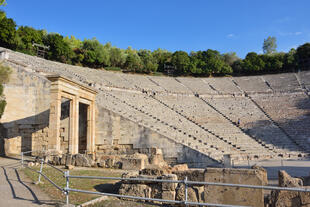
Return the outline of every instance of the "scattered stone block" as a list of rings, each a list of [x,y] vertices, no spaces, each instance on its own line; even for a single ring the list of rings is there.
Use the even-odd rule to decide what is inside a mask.
[[[179,164],[172,167],[172,169],[173,172],[181,171],[185,171],[188,170],[188,165],[186,164]]]
[[[178,183],[171,183],[163,182],[162,185],[162,190],[165,191],[175,191],[176,187],[177,187]],[[174,181],[178,180],[178,179],[177,175],[173,174],[167,174],[169,175],[164,175],[160,177],[160,179],[165,180],[176,180]]]
[[[176,192],[174,191],[162,191],[161,196],[162,194],[161,199],[170,200],[175,200],[176,194]]]
[[[66,167],[65,168],[69,170],[70,170],[74,169],[74,166],[72,165],[66,165]]]
[[[143,154],[141,154],[135,153],[137,154],[127,156],[127,157],[121,159],[122,163],[122,169],[127,170],[139,170],[143,169],[147,166],[148,162],[148,158],[147,155]]]

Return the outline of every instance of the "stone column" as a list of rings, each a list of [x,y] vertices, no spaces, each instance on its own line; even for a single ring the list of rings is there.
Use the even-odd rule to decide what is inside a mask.
[[[58,152],[60,152],[60,126],[61,106],[61,94],[58,89],[59,88],[52,88],[50,94],[51,101],[50,108],[49,122],[48,147],[49,150],[54,150]]]
[[[95,108],[93,100],[88,107],[87,110],[87,152],[89,153],[93,153],[95,149]]]
[[[72,101],[72,115],[70,115],[70,119],[72,116],[72,124],[70,127],[72,136],[70,136],[72,140],[72,151],[69,153],[73,154],[77,154],[79,153],[78,149],[79,141],[79,96],[75,96]]]

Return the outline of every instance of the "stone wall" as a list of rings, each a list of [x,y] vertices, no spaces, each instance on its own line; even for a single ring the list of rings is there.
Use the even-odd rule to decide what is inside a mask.
[[[124,150],[130,153],[136,149],[142,149],[157,148],[162,149],[165,159],[169,160],[175,158],[178,163],[187,163],[191,167],[199,167],[201,168],[209,166],[218,166],[217,162],[205,155],[197,151],[179,143],[178,143],[171,139],[150,129],[138,124],[102,107],[98,107],[98,114],[96,122],[96,149],[99,153],[104,151],[112,145],[116,150]]]
[[[6,97],[7,105],[0,121],[2,128],[0,137],[5,138],[4,144],[7,153],[20,153],[21,150],[25,151],[30,150],[44,150],[47,144],[47,132],[49,113],[49,82],[42,76],[29,72],[17,65],[11,63],[10,65],[13,70],[9,83],[5,84],[4,93]],[[4,151],[4,147],[0,151],[3,155]]]
[[[216,203],[227,204],[263,207],[264,205],[264,191],[260,189],[241,188],[235,187],[213,186],[205,186],[204,195],[206,202],[212,203]],[[207,182],[212,182],[231,183],[236,184],[259,185],[268,185],[267,175],[266,171],[262,168],[252,169],[240,169],[226,168],[222,169],[216,168],[209,168],[205,170],[204,179]]]
[[[147,169],[140,171],[139,175],[129,174],[124,174],[123,177],[128,178],[140,178],[174,180],[184,180],[186,176],[188,180],[193,181],[219,182],[252,185],[267,185],[267,174],[265,170],[261,168],[253,169],[232,169],[209,168],[198,170],[191,169],[182,171],[172,171],[172,174],[158,174],[159,170],[147,170]],[[188,200],[192,202],[224,204],[230,204],[247,206],[264,207],[264,191],[260,189],[235,188],[231,188],[219,186],[214,186],[190,184],[188,187]],[[120,194],[163,199],[184,201],[185,197],[185,186],[181,183],[178,184],[174,183],[162,183],[139,181],[124,181],[120,187],[119,192]]]
[[[13,69],[13,73],[9,82],[5,88],[4,94],[6,95],[8,104],[1,121],[3,129],[0,137],[6,138],[5,140],[6,152],[13,154],[18,154],[22,151],[35,150],[43,150],[47,149],[50,99],[50,83],[45,77],[30,70],[26,71],[25,67],[11,62],[7,62]],[[96,103],[97,107],[96,122],[96,153],[119,154],[132,154],[138,151],[147,151],[152,148],[158,148],[162,149],[165,159],[180,163],[186,163],[192,167],[203,167],[217,165],[218,163],[198,151],[194,150],[148,128],[115,113],[100,106],[100,103]],[[61,148],[65,153],[68,147],[69,127],[69,105],[64,99],[63,106],[63,117],[61,117],[61,130],[60,134]],[[5,152],[3,148],[0,152]]]
[[[269,204],[269,206],[274,207],[290,206],[299,207],[310,207],[310,193],[303,192],[285,191],[275,191],[275,190],[271,192],[271,194]],[[299,178],[294,178],[289,175],[284,171],[279,171],[279,187],[288,187],[310,189],[310,186],[304,186],[303,180]]]

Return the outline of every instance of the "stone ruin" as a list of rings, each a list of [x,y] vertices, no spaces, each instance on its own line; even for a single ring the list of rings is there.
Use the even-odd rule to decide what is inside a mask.
[[[310,207],[310,193],[286,191],[270,191],[259,189],[205,185],[188,185],[188,201],[204,203],[226,204],[261,207]],[[164,170],[158,169],[145,169],[135,173],[126,173],[121,177],[128,178],[135,178],[173,180],[184,180],[185,176],[191,181],[197,181],[216,182],[251,185],[268,185],[267,172],[262,167],[253,166],[252,169],[213,168],[199,169],[188,169],[183,166],[180,168],[176,167]],[[123,195],[129,195],[141,197],[154,198],[180,201],[185,200],[184,188],[184,184],[170,183],[159,183],[147,181],[122,181],[120,186],[119,193]],[[310,189],[310,177],[298,178],[293,178],[284,171],[279,171],[279,187],[292,187]],[[303,185],[303,182],[307,182],[307,185]]]
[[[162,170],[160,169],[146,169],[142,170],[138,173],[126,173],[122,176],[126,178],[162,179],[167,180],[184,180],[186,176],[188,180],[193,181],[219,182],[239,184],[258,185],[265,185],[268,183],[267,178],[267,174],[265,170],[261,168],[247,169],[217,168],[195,169],[188,169],[183,166],[175,166],[174,168]],[[188,185],[188,201],[197,202],[243,205],[249,206],[264,207],[264,192],[260,189],[252,189],[231,187],[196,185]],[[185,197],[184,191],[185,187],[183,183],[160,183],[145,181],[122,181],[119,191],[120,194],[151,198],[156,198],[160,199],[184,201]]]
[[[286,206],[299,207],[310,207],[310,192],[303,192],[281,191],[272,191],[270,196],[269,199],[268,206],[273,207],[282,207]],[[299,178],[294,178],[292,177],[284,171],[279,171],[279,186],[282,187],[291,187],[309,189],[310,191],[310,183],[306,183],[310,180],[310,175],[309,177]],[[306,181],[305,183],[303,182]]]
[[[56,154],[52,155],[43,153],[41,154],[37,154],[37,159],[41,157],[47,162],[54,165],[62,165],[67,167],[71,169],[75,166],[80,167],[92,167],[107,168],[129,170],[142,170],[146,168],[168,168],[168,164],[164,160],[162,151],[160,149],[152,148],[146,152],[145,150],[142,152],[137,151],[132,154],[114,154],[110,155],[98,153],[96,155],[92,154],[74,154],[76,155],[68,154]]]

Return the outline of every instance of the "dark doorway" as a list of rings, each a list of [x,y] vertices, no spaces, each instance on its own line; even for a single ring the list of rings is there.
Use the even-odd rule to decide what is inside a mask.
[[[79,139],[78,152],[81,153],[85,153],[87,149],[87,119],[88,105],[81,103],[79,103]]]
[[[70,128],[70,100],[66,98],[61,98],[61,108],[60,127],[60,148],[62,152],[68,153],[69,144]]]

